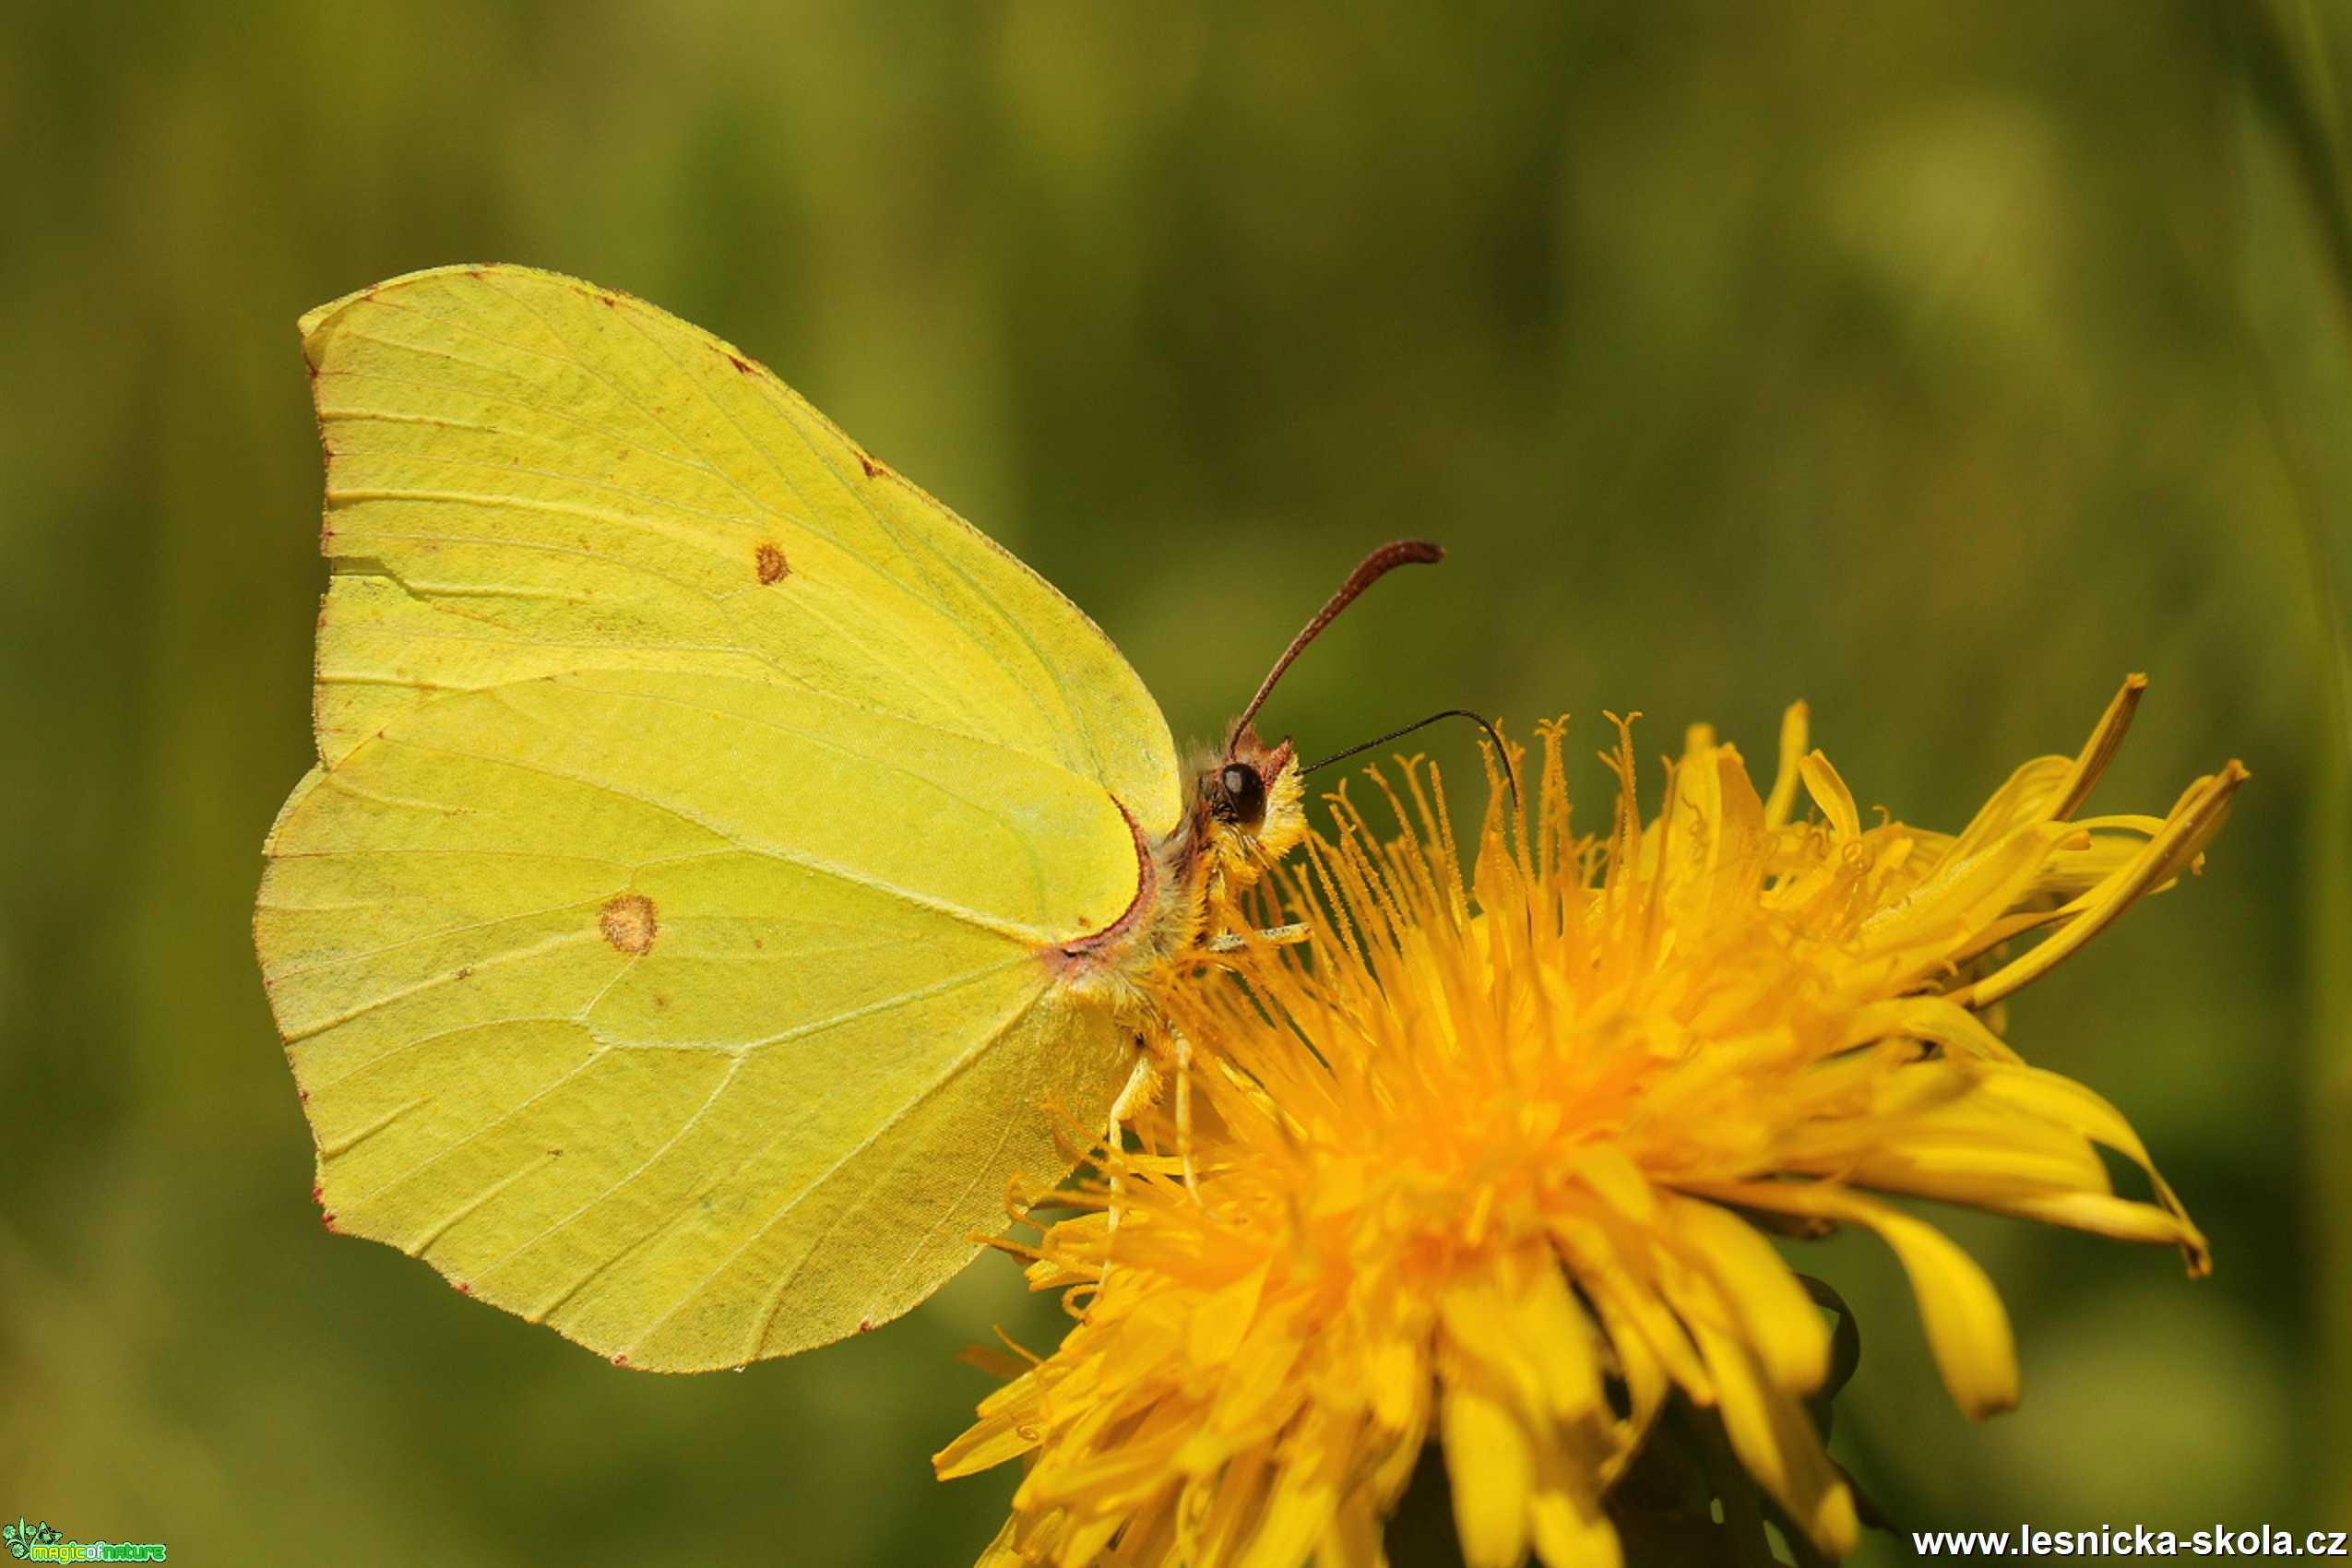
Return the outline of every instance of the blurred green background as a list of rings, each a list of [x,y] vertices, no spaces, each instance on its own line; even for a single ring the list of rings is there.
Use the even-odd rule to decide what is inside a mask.
[[[2190,3],[1645,7],[1001,5],[270,4],[18,7],[0,62],[0,687],[8,763],[0,769],[0,1511],[205,1562],[967,1562],[1000,1519],[1010,1474],[940,1487],[927,1467],[989,1383],[949,1359],[999,1320],[1043,1344],[1055,1320],[995,1258],[886,1333],[735,1377],[634,1375],[453,1293],[425,1266],[318,1228],[306,1134],[253,966],[247,925],[263,831],[304,766],[320,469],[292,324],[300,311],[392,273],[451,260],[526,261],[636,291],[739,342],[1062,586],[1122,643],[1185,737],[1212,734],[1302,617],[1368,544],[1410,532],[1445,540],[1451,563],[1385,585],[1296,670],[1269,715],[1313,752],[1447,705],[1532,719],[1639,707],[1653,753],[1707,718],[1762,762],[1792,697],[1863,802],[1952,827],[2026,754],[2073,749],[2125,671],[2155,684],[2101,804],[2152,811],[2232,754],[2256,775],[2204,879],[2150,904],[2013,1008],[2013,1039],[2122,1106],[2215,1241],[2217,1275],[2192,1285],[2170,1255],[2011,1223],[1953,1219],[2014,1311],[2025,1370],[2023,1410],[1972,1428],[1939,1389],[1896,1266],[1863,1241],[1808,1255],[1861,1310],[1866,1349],[1837,1449],[1906,1525],[2352,1525],[2352,1185],[2346,1042],[2352,903],[2340,595],[2352,558],[2352,246],[2344,214],[2347,18],[2342,7]]]

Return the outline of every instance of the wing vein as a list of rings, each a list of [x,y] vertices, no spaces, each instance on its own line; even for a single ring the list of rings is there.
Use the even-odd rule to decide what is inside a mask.
[[[1030,634],[950,558],[919,539],[922,551],[957,577],[975,599],[1018,639],[1051,687],[1062,712],[1059,724],[1038,698],[1036,683],[1013,677],[1013,682],[1051,731],[1076,731],[1099,778],[1108,777],[1087,727],[1077,723],[1061,671],[1047,659]],[[802,426],[801,412],[778,386],[763,389],[812,457],[831,474],[837,487],[895,541],[909,562],[930,582],[931,576],[880,510]],[[933,584],[933,599],[943,616],[964,632],[966,639],[1002,670],[1003,662],[960,618],[949,614]]]
[[[963,1075],[1029,1014],[1044,992],[1039,985],[984,1036],[952,1058],[941,1073],[901,1105],[858,1143],[783,1201],[748,1236],[637,1334],[633,1346],[662,1328],[779,1222],[846,1166]],[[737,1171],[765,1154],[790,1130],[780,1130],[735,1167]]]
[[[540,920],[572,909],[599,905],[610,898],[617,888],[558,905],[425,932],[378,946],[344,954],[300,968],[274,969],[267,978],[273,984],[379,957],[422,944],[461,936],[523,921]]]
[[[1062,938],[1018,922],[1000,920],[944,899],[939,898],[810,856],[796,854],[777,846],[750,843],[682,808],[653,800],[594,778],[542,765],[430,743],[409,737],[386,735],[378,738],[380,744],[406,746],[495,766],[506,766],[596,790],[659,811],[723,839],[741,849],[873,891],[945,916],[980,931],[1019,941],[1034,948],[1049,945]]]

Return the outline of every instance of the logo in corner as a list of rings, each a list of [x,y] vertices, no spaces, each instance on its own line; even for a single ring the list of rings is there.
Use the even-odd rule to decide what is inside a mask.
[[[0,1525],[0,1536],[12,1558],[37,1562],[166,1562],[168,1550],[162,1542],[131,1543],[69,1539],[45,1520],[33,1524],[21,1517],[15,1524]]]
[[[11,1555],[18,1560],[28,1558],[33,1546],[55,1543],[63,1540],[60,1533],[44,1520],[38,1524],[30,1524],[21,1517],[17,1523],[0,1527],[0,1539],[4,1539]]]

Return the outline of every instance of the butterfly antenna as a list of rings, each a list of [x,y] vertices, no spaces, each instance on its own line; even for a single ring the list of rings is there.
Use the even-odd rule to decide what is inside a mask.
[[[1438,544],[1424,540],[1399,540],[1382,546],[1365,557],[1310,622],[1297,635],[1273,666],[1229,734],[1228,751],[1247,729],[1289,667],[1335,618],[1376,581],[1395,568],[1410,564],[1433,564],[1443,560],[1445,552]]]
[[[1519,804],[1518,791],[1508,752],[1493,724],[1482,716],[1469,710],[1450,709],[1440,711],[1369,741],[1349,747],[1301,766],[1300,772],[1306,774],[1397,739],[1446,718],[1467,719],[1479,727],[1492,743],[1515,810]]]

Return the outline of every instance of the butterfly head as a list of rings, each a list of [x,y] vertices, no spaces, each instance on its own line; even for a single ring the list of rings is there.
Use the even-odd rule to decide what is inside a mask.
[[[1243,725],[1221,754],[1197,774],[1192,832],[1214,888],[1229,897],[1257,880],[1265,869],[1297,843],[1304,834],[1303,787],[1300,765],[1289,740],[1269,747],[1251,726]]]

